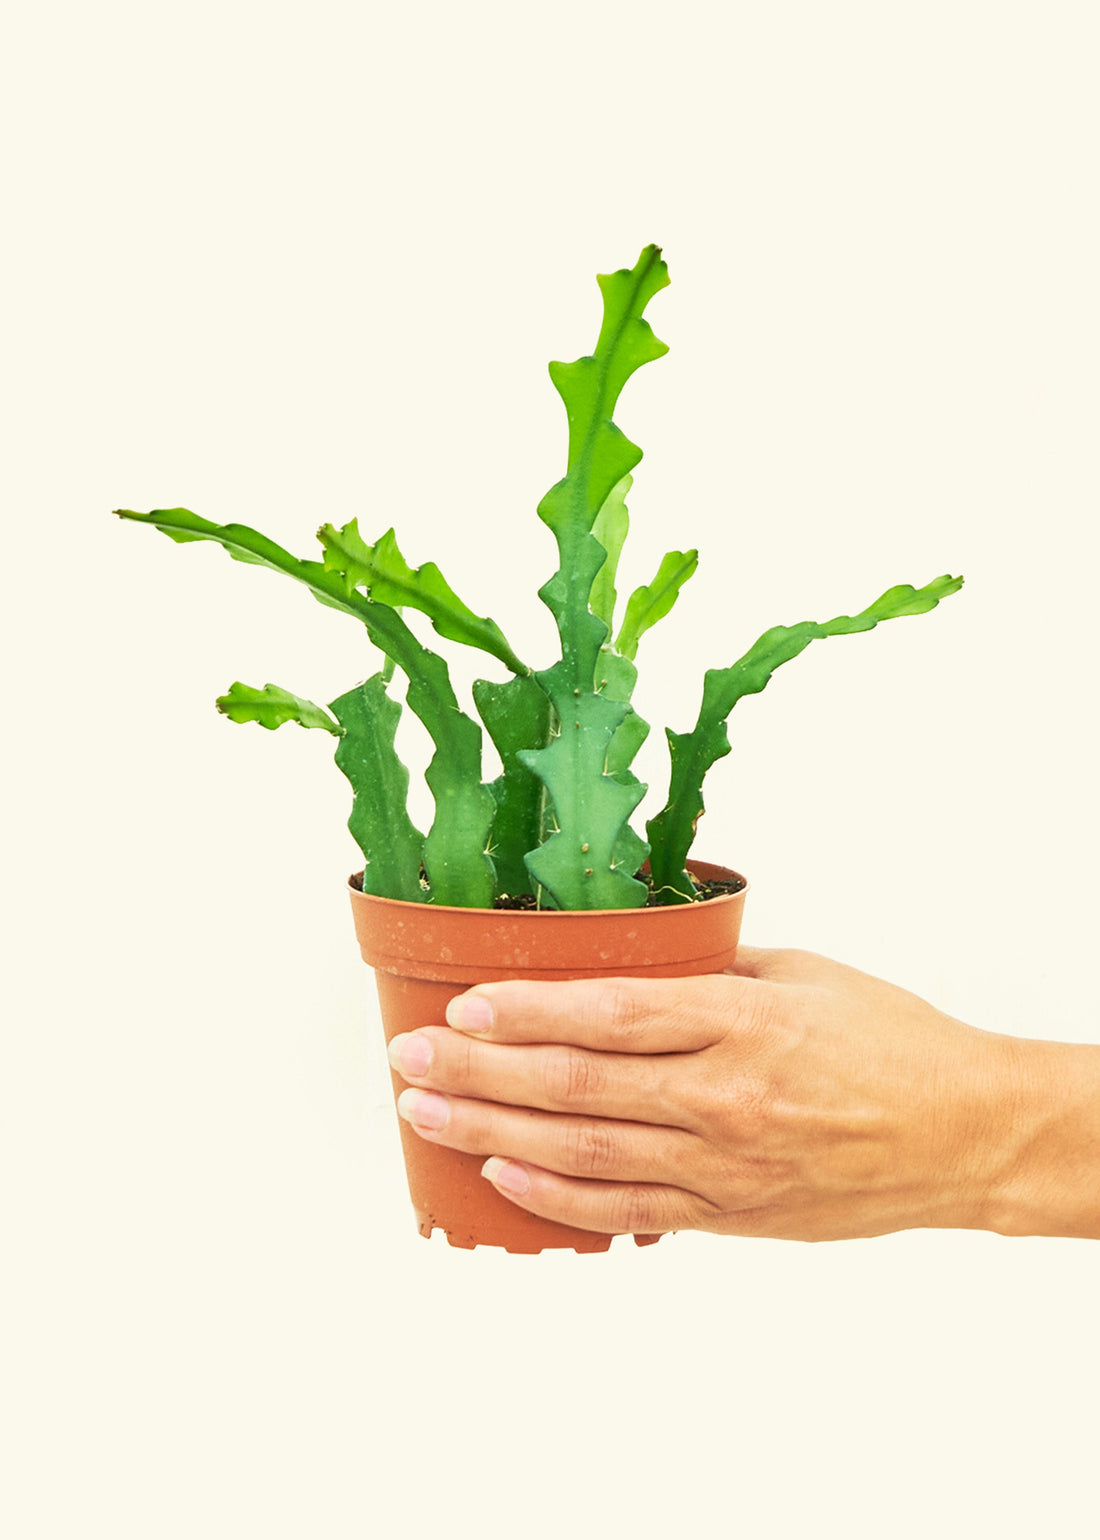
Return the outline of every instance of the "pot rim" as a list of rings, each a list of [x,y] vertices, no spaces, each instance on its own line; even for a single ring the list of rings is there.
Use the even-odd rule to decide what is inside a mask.
[[[346,888],[354,896],[391,909],[396,912],[406,910],[413,914],[492,914],[511,921],[544,923],[549,919],[561,923],[584,917],[629,915],[635,918],[683,913],[694,905],[657,905],[632,908],[569,910],[531,910],[484,908],[430,904],[388,898],[366,893],[354,883],[364,875],[362,870],[349,875]],[[712,863],[688,859],[686,864],[689,871],[702,876],[711,875],[714,880],[736,880],[742,885],[734,892],[696,902],[710,907],[743,899],[749,889],[749,882],[740,872]]]

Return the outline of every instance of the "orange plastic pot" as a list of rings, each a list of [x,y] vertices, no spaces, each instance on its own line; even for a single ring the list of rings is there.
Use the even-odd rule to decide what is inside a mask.
[[[735,959],[747,886],[737,892],[689,905],[604,911],[508,911],[423,905],[366,895],[356,886],[358,874],[348,884],[358,942],[365,963],[374,968],[386,1040],[427,1025],[444,1026],[447,1002],[475,984],[517,978],[559,980],[586,977],[676,977],[721,972]],[[513,1253],[536,1253],[548,1248],[570,1248],[583,1253],[607,1250],[613,1237],[556,1223],[527,1213],[501,1196],[480,1173],[485,1157],[456,1151],[422,1140],[399,1118],[410,1194],[420,1233],[428,1238],[434,1228],[442,1229],[453,1247],[499,1246]],[[744,880],[725,868],[691,861],[690,870],[702,881]],[[407,1083],[394,1072],[395,1100]],[[657,1237],[635,1237],[640,1245]]]

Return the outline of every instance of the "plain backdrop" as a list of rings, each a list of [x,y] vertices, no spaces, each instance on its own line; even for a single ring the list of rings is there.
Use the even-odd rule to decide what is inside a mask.
[[[642,767],[660,795],[663,725],[690,726],[704,668],[733,661],[766,626],[860,609],[891,584],[963,572],[967,587],[933,614],[813,648],[734,714],[734,753],[712,772],[697,852],[748,874],[747,941],[812,948],[897,981],[968,1022],[1024,1035],[1096,1040],[1097,788],[1100,18],[1091,3],[466,3],[39,3],[9,14],[0,55],[4,156],[3,324],[6,1008],[2,1068],[4,1534],[14,1540],[350,1540],[361,1537],[725,1534],[750,1537],[1096,1536],[1100,1246],[934,1231],[814,1247],[686,1234],[589,1258],[461,1252],[417,1237],[408,1206],[371,979],[355,948],[344,882],[356,865],[346,786],[323,733],[231,726],[212,704],[235,678],[330,701],[377,666],[359,629],[280,578],[110,518],[111,509],[184,505],[216,521],[243,520],[306,555],[320,523],[356,517],[370,539],[394,523],[410,561],[436,560],[472,607],[499,620],[521,653],[549,660],[553,627],[534,592],[554,568],[553,544],[533,508],[564,467],[565,419],[545,365],[590,351],[600,322],[596,278],[660,242],[673,279],[648,312],[671,352],[629,382],[617,419],[641,446],[622,587],[644,582],[667,546],[698,545],[701,567],[675,612],[641,644],[638,706],[655,727]],[[411,728],[401,742],[415,770],[425,748]]]

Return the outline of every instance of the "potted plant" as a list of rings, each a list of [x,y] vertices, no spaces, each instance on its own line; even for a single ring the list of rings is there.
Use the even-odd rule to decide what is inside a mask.
[[[536,510],[557,540],[558,568],[538,593],[557,623],[561,656],[535,669],[519,657],[497,624],[467,608],[432,562],[413,570],[403,558],[392,529],[368,545],[356,522],[319,529],[320,559],[299,559],[248,525],[218,525],[182,508],[116,514],[155,527],[177,542],[216,541],[236,560],[268,567],[302,582],[320,602],[359,621],[384,658],[380,670],[324,707],[270,683],[259,689],[236,681],[216,705],[229,719],[274,729],[289,721],[333,735],[336,762],[352,786],[351,833],[362,851],[363,867],[348,883],[360,949],[376,975],[387,1038],[443,1019],[448,999],[475,983],[517,976],[678,975],[719,971],[735,957],[746,883],[731,869],[689,861],[708,768],[729,751],[726,718],[741,697],[764,689],[775,670],[817,639],[870,630],[880,621],[930,611],[963,580],[943,576],[921,588],[894,586],[857,615],[771,628],[733,665],[706,671],[696,725],[684,734],[667,730],[670,766],[667,797],[641,835],[630,822],[646,790],[630,768],[649,728],[634,706],[638,641],[671,607],[698,564],[696,550],[667,552],[652,582],[632,592],[616,629],[616,574],[629,523],[626,499],[641,452],[612,421],[618,397],[633,371],[667,352],[644,317],[647,304],[670,280],[659,248],[648,245],[633,268],[599,276],[603,321],[593,354],[549,368],[570,423],[567,469]],[[422,1141],[401,1123],[411,1193],[422,1234],[441,1226],[453,1245],[497,1244],[518,1252],[557,1246],[602,1251],[611,1239],[544,1221],[508,1203],[479,1176],[481,1159]],[[405,616],[419,611],[443,639],[479,648],[505,667],[507,679],[474,683],[473,704],[500,757],[503,772],[489,784],[482,777],[483,726],[458,703],[444,658],[421,643]],[[407,682],[406,701],[430,735],[435,750],[425,775],[436,809],[426,834],[414,826],[407,809],[408,773],[397,754],[396,670]]]

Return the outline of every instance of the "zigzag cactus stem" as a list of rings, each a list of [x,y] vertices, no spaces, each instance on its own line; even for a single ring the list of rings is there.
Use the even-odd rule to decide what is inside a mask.
[[[321,603],[353,615],[363,623],[372,641],[409,676],[408,704],[428,730],[436,750],[425,775],[435,800],[436,815],[424,845],[424,862],[431,887],[430,902],[465,907],[492,907],[493,869],[487,850],[495,806],[491,792],[481,781],[481,728],[458,707],[445,659],[423,647],[394,608],[361,595],[341,571],[327,569],[322,563],[300,560],[256,530],[240,524],[221,526],[182,508],[141,514],[117,509],[118,516],[153,525],[180,544],[205,539],[219,544],[236,560],[264,566],[304,583]]]
[[[502,774],[489,786],[497,806],[491,834],[491,852],[495,873],[495,897],[514,897],[528,892],[530,881],[525,863],[525,854],[540,844],[544,836],[545,787],[519,757],[521,750],[547,745],[554,729],[551,703],[534,676],[497,683],[479,680],[473,684],[474,703],[502,760]]]
[[[702,782],[711,765],[731,751],[725,721],[740,698],[764,690],[776,669],[801,653],[813,640],[869,631],[882,621],[925,613],[936,607],[941,599],[961,589],[963,578],[944,575],[918,590],[907,584],[893,587],[857,616],[840,616],[826,623],[804,622],[791,626],[777,626],[764,633],[741,659],[728,668],[706,671],[703,698],[695,728],[682,736],[666,729],[671,761],[670,788],[665,808],[647,823],[652,881],[662,903],[689,903],[697,896],[685,864],[703,808]]]
[[[561,659],[537,676],[560,718],[560,732],[546,748],[521,752],[518,758],[542,780],[552,802],[557,831],[527,857],[527,870],[556,906],[568,909],[630,908],[644,904],[649,890],[632,876],[645,854],[645,843],[629,829],[628,820],[646,790],[626,769],[614,776],[607,772],[607,755],[613,736],[631,708],[599,691],[596,669],[609,626],[588,606],[594,580],[607,556],[591,529],[613,489],[641,459],[642,452],[613,424],[612,414],[624,384],[636,369],[668,351],[641,316],[648,301],[670,281],[658,247],[646,246],[634,268],[598,277],[604,303],[603,323],[594,353],[569,364],[551,363],[550,375],[565,405],[569,423],[568,473],[544,497],[537,510],[558,541],[559,569],[539,593],[555,617],[561,645]]]
[[[703,808],[702,783],[710,766],[730,750],[726,719],[741,696],[762,691],[776,669],[815,639],[870,630],[882,620],[927,612],[963,583],[947,575],[920,589],[898,585],[858,615],[772,628],[732,667],[707,671],[697,723],[689,734],[666,733],[672,759],[668,799],[641,839],[629,821],[647,789],[630,769],[649,728],[632,707],[638,639],[670,610],[698,564],[696,551],[667,551],[653,580],[634,591],[612,642],[618,563],[630,523],[625,499],[642,452],[612,420],[622,389],[635,370],[668,352],[643,315],[650,300],[670,282],[660,248],[648,245],[633,268],[599,276],[603,320],[593,353],[548,368],[568,417],[567,473],[544,495],[537,512],[556,538],[558,567],[539,594],[556,621],[561,657],[537,675],[519,657],[495,621],[468,608],[432,561],[410,567],[391,528],[371,545],[360,536],[357,520],[318,530],[323,561],[299,560],[265,535],[243,524],[218,525],[183,508],[115,514],[159,529],[175,542],[213,541],[235,560],[279,571],[306,586],[318,602],[357,618],[386,659],[382,672],[331,704],[336,718],[316,703],[271,683],[259,689],[237,681],[216,704],[231,720],[275,728],[289,721],[339,737],[337,761],[356,791],[350,828],[365,854],[365,890],[424,903],[489,908],[496,898],[534,893],[546,907],[573,910],[634,908],[647,902],[688,903],[698,896],[685,864]],[[502,760],[502,773],[490,787],[482,782],[482,728],[459,707],[445,659],[421,645],[402,617],[403,609],[419,610],[441,637],[491,654],[516,676],[503,684],[475,683],[475,703]],[[399,705],[386,692],[395,665],[408,677],[407,702],[432,737],[434,752],[426,774],[436,815],[426,838],[409,822],[406,804],[408,776],[395,751]],[[649,882],[636,878],[648,854]]]
[[[347,827],[364,855],[363,892],[411,902],[424,902],[429,897],[419,875],[426,840],[411,822],[407,811],[408,771],[397,755],[394,738],[401,713],[400,704],[388,696],[382,672],[333,701],[330,707],[344,731],[334,758],[353,788],[353,806]]]

